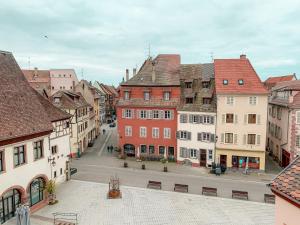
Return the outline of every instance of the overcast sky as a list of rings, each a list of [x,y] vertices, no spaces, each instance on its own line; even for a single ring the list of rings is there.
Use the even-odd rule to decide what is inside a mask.
[[[152,56],[162,53],[173,53],[180,54],[182,63],[202,63],[211,62],[211,58],[237,58],[242,53],[246,54],[263,81],[269,75],[300,74],[300,1],[251,0],[222,0],[218,1],[206,0],[183,1],[175,0],[86,0],[0,0],[0,49],[13,52],[21,68],[29,68],[29,61],[30,56],[30,68],[37,67],[41,69],[58,68],[75,68],[79,79],[83,78],[89,80],[98,80],[105,83],[117,85],[124,75],[127,68],[140,67],[147,55],[149,43]]]

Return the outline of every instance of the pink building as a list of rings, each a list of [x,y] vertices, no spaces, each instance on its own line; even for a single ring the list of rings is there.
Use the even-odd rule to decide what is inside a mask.
[[[271,185],[271,189],[275,196],[275,225],[294,225],[299,224],[300,218],[300,156],[299,156],[286,168],[272,181]]]
[[[75,72],[74,69],[51,69],[50,71],[51,89],[51,95],[60,90],[66,90],[73,91],[73,84],[74,86],[78,84],[78,80]]]

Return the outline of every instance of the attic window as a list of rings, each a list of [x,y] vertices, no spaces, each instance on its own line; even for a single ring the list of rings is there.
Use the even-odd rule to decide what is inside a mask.
[[[243,79],[239,79],[238,82],[239,85],[244,85],[244,80]]]
[[[54,101],[55,103],[59,103],[60,102],[60,98],[56,97],[55,96]]]
[[[223,80],[223,85],[228,85],[228,80],[226,79]]]

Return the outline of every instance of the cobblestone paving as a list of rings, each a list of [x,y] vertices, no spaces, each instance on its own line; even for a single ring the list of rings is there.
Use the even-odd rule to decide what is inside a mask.
[[[130,187],[121,186],[123,198],[114,200],[108,200],[106,196],[108,188],[108,184],[103,184],[73,180],[59,186],[57,195],[59,203],[55,205],[46,207],[34,214],[50,218],[52,218],[52,212],[74,212],[79,214],[79,225],[170,225],[186,225],[215,225],[219,224],[226,225],[265,225],[274,224],[274,205],[240,200],[227,199],[216,197],[208,197],[199,195],[187,194]],[[31,225],[40,225],[39,221],[34,221]]]

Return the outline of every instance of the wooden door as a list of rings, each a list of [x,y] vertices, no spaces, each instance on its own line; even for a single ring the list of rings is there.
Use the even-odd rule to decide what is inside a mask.
[[[207,157],[206,154],[207,156],[206,149],[200,149],[200,166],[205,167],[206,167],[206,161]]]
[[[227,155],[220,155],[220,165],[223,165],[227,167]]]

